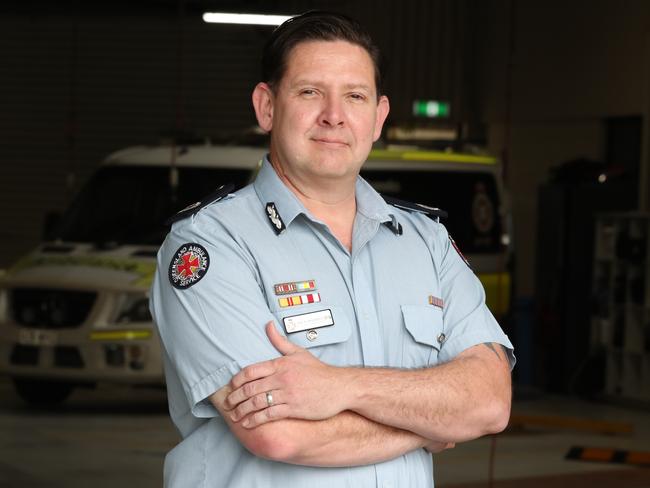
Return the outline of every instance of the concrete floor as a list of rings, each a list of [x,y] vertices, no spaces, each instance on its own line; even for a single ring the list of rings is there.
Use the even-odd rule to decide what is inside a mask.
[[[520,487],[584,487],[650,488],[650,466],[640,467],[609,463],[598,463],[564,459],[570,447],[591,447],[650,452],[650,411],[638,407],[626,408],[562,397],[536,395],[524,400],[515,399],[512,414],[513,420],[520,418],[538,419],[549,425],[543,426],[536,425],[512,426],[503,433],[497,436],[494,451],[493,484],[489,484],[491,438],[483,438],[462,445],[438,455],[435,461],[437,487],[471,488],[486,487],[501,488]],[[592,429],[603,422],[611,423],[611,427],[631,426],[632,433],[622,434],[602,433]]]
[[[7,379],[0,379],[0,487],[71,488],[92,486],[97,488],[162,487],[162,464],[165,453],[177,442],[177,435],[169,420],[163,391],[104,386],[96,390],[79,390],[60,408],[45,411],[27,408],[16,395]],[[546,427],[527,425],[512,428],[496,437],[493,466],[494,482],[489,485],[490,455],[493,439],[485,438],[467,443],[435,456],[436,487],[474,488],[491,486],[497,488],[551,486],[555,488],[588,486],[593,487],[650,488],[650,468],[565,460],[564,455],[573,446],[601,447],[642,451],[650,451],[650,412],[640,408],[625,408],[558,397],[528,395],[528,399],[514,401],[513,416],[545,419]],[[552,425],[558,415],[562,418],[627,423],[634,429],[630,434],[602,434],[577,421],[574,425]]]

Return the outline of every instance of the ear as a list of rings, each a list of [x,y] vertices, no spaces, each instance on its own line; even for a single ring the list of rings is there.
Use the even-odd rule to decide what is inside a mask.
[[[378,140],[381,134],[382,129],[385,121],[388,115],[390,108],[389,101],[387,97],[382,95],[379,99],[377,106],[377,109],[375,125],[373,136],[373,142]]]
[[[270,132],[272,128],[273,114],[273,104],[274,98],[273,93],[268,83],[260,82],[255,87],[252,94],[252,101],[258,123],[261,129],[266,132]]]

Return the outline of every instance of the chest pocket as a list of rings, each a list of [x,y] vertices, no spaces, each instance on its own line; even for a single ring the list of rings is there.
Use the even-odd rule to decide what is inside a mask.
[[[351,335],[351,323],[347,316],[342,308],[319,303],[318,305],[301,306],[280,311],[275,311],[273,315],[277,316],[278,324],[284,331],[289,340],[300,347],[311,349],[312,353],[322,359],[340,348],[332,347],[320,347],[340,345],[348,341]],[[310,314],[323,314],[328,317],[326,311],[331,312],[332,325],[309,327],[306,321]],[[289,319],[302,330],[294,332],[288,332],[286,327]],[[346,358],[333,355],[328,362],[335,359],[334,363],[338,363]],[[327,324],[327,319],[320,319]]]
[[[442,310],[434,306],[428,305],[402,305],[401,307],[404,323],[407,333],[403,334],[402,355],[402,367],[419,367],[437,364],[441,345],[444,341],[444,327]]]

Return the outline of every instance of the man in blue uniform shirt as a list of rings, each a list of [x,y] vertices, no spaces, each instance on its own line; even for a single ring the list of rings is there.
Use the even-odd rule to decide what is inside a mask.
[[[444,227],[424,213],[389,206],[358,174],[389,112],[389,101],[381,92],[377,48],[357,23],[341,15],[313,12],[293,18],[275,30],[263,53],[263,80],[255,88],[252,97],[258,124],[271,135],[270,152],[253,184],[231,195],[222,195],[180,215],[159,252],[158,272],[152,289],[151,308],[163,345],[171,416],[183,439],[165,459],[165,482],[168,487],[433,487],[431,454],[460,442],[503,430],[510,412],[512,346],[486,307],[483,287],[456,250]]]

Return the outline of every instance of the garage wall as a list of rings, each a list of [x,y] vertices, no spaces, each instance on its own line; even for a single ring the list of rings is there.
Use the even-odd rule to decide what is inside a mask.
[[[270,27],[205,25],[197,14],[198,1],[187,2],[184,20],[180,22],[176,2],[44,2],[33,0],[26,5],[0,6],[0,29],[4,35],[0,48],[0,148],[0,269],[37,244],[46,212],[63,209],[78,187],[109,152],[131,145],[157,143],[161,134],[179,128],[203,135],[214,136],[236,133],[256,123],[250,105],[250,93],[258,78],[258,60]],[[468,84],[467,64],[470,33],[466,27],[467,2],[454,0],[376,1],[345,2],[338,0],[316,2],[293,0],[274,4],[278,11],[292,13],[318,8],[342,11],[359,19],[371,32],[387,57],[386,87],[392,102],[391,124],[410,120],[411,103],[416,97],[451,100],[456,120],[462,120],[471,107],[465,96]]]
[[[179,94],[177,43],[178,23],[173,19],[158,18],[146,21],[137,18],[113,17],[77,19],[56,15],[52,16],[0,18],[3,41],[0,45],[0,90],[3,100],[0,127],[1,162],[0,169],[0,267],[38,242],[43,215],[50,210],[61,210],[79,185],[108,153],[129,145],[156,143],[163,133],[168,133],[177,127],[176,107]],[[257,74],[255,60],[265,37],[243,28],[213,30],[203,23],[195,22],[187,26],[193,33],[187,37],[182,74],[184,105],[179,125],[199,133],[213,135],[253,125],[254,119],[248,108],[250,91]]]
[[[490,151],[504,155],[508,162],[507,183],[511,190],[514,210],[518,292],[519,296],[531,296],[533,292],[537,225],[537,188],[546,178],[550,167],[569,160],[583,157],[598,160],[605,159],[605,118],[615,116],[642,115],[645,110],[644,100],[647,83],[645,68],[647,62],[646,41],[650,26],[650,3],[643,0],[620,2],[605,0],[568,2],[557,0],[542,2],[527,2],[503,0],[491,0],[481,4],[483,22],[479,23],[480,76],[484,83],[476,85],[482,118],[486,124]],[[512,25],[514,29],[512,40],[509,33]]]

